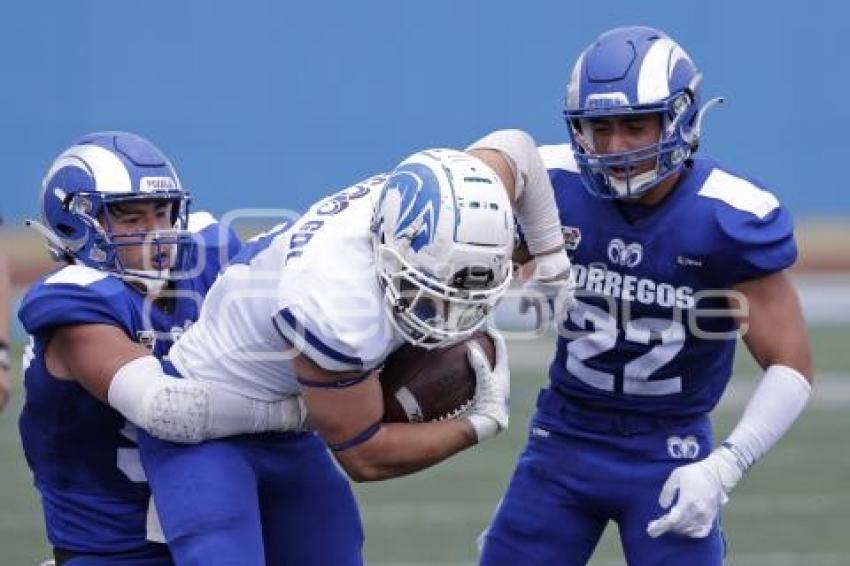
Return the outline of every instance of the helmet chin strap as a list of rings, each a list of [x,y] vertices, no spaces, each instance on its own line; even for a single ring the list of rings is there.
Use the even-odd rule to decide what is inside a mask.
[[[177,253],[176,245],[172,244],[164,244],[171,252],[170,266],[159,269],[135,269],[123,267],[114,274],[126,282],[132,285],[147,295],[157,295],[161,293],[169,281],[174,259]],[[151,259],[145,254],[144,262],[148,262]],[[158,250],[163,247],[159,245]]]
[[[170,268],[161,270],[124,270],[124,273],[115,273],[115,275],[127,283],[132,285],[147,295],[157,295],[161,293],[167,285],[169,281]]]
[[[638,190],[644,186],[654,183],[659,178],[660,160],[660,152],[656,157],[655,166],[651,169],[633,176],[629,175],[626,179],[620,179],[612,175],[606,175],[608,184],[613,187],[617,194],[617,198],[625,198],[623,199],[637,198],[644,193]],[[664,136],[664,132],[659,132],[659,138],[657,143],[660,144]],[[636,191],[639,194],[635,195]]]
[[[608,183],[615,189],[618,198],[633,198],[630,193],[634,191],[647,183],[653,182],[658,176],[657,165],[656,168],[634,176],[626,180],[617,178],[612,175],[607,175]]]

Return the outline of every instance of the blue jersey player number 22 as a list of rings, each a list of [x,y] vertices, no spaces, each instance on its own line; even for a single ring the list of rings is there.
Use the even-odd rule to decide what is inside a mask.
[[[576,292],[576,306],[560,319],[555,357],[550,366],[550,385],[540,393],[527,447],[519,458],[514,477],[483,539],[482,564],[586,564],[609,520],[617,523],[626,560],[631,565],[722,565],[727,550],[718,515],[738,481],[793,423],[809,399],[812,369],[805,327],[795,292],[784,273],[797,257],[791,215],[768,190],[706,157],[696,156],[704,112],[717,100],[701,103],[701,75],[684,49],[658,29],[632,26],[605,32],[580,55],[569,78],[564,111],[571,143],[538,148],[553,184],[558,213],[572,258]],[[728,384],[739,333],[765,374],[733,432],[715,448],[708,416]]]

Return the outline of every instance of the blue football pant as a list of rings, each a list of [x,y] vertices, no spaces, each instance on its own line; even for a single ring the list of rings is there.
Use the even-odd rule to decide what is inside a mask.
[[[313,434],[288,434],[266,433],[205,442],[197,445],[178,445],[139,435],[142,459],[165,535],[177,565],[223,565],[254,566],[265,565],[361,565],[363,534],[358,509],[349,483],[336,466],[322,441]]]
[[[116,553],[81,553],[55,548],[53,552],[56,566],[173,566],[174,564],[167,546],[163,544],[150,543],[142,548],[136,550]]]
[[[631,566],[717,566],[724,563],[725,545],[719,523],[705,539],[695,539],[670,532],[654,540],[646,532],[647,523],[667,512],[657,504],[660,491],[672,469],[705,457],[711,451],[711,430],[707,417],[664,421],[632,415],[603,414],[573,405],[557,394],[547,390],[541,393],[528,444],[521,455],[507,491],[484,538],[481,561],[484,566],[583,565],[588,562],[608,521],[617,523],[627,563]],[[676,439],[685,439],[691,448],[684,448]]]

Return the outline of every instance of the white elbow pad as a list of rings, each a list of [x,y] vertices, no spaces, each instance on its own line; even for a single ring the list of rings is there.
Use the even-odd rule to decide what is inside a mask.
[[[210,404],[209,392],[204,383],[175,378],[164,374],[158,360],[152,356],[145,356],[131,361],[120,368],[112,379],[108,392],[108,403],[128,420],[157,438],[175,442],[194,443],[207,438],[207,426]]]
[[[120,368],[113,378],[108,391],[108,402],[128,420],[157,438],[180,443],[196,443],[208,439],[242,434],[272,431],[305,431],[307,412],[300,397],[287,397],[272,401],[257,400],[236,393],[218,384],[174,377],[165,375],[158,360],[151,355],[131,361]]]

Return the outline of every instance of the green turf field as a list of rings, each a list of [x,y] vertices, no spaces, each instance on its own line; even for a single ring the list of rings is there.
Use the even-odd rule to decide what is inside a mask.
[[[731,564],[745,566],[850,566],[850,359],[850,327],[822,327],[812,331],[821,384],[807,412],[795,428],[736,490],[725,515]],[[512,429],[506,436],[474,449],[428,471],[410,477],[357,487],[367,534],[367,563],[381,566],[446,565],[475,563],[475,538],[483,528],[508,479],[514,460],[524,441],[525,426],[536,392],[544,379],[544,359],[548,357],[549,343],[512,343],[514,370]],[[37,498],[19,447],[16,420],[22,398],[19,386],[10,407],[0,417],[0,564],[12,566],[36,564],[48,554]],[[740,356],[738,367],[737,385],[715,414],[718,434],[725,434],[736,418],[757,371],[748,356]],[[596,566],[622,564],[615,528],[610,528],[591,563]]]

